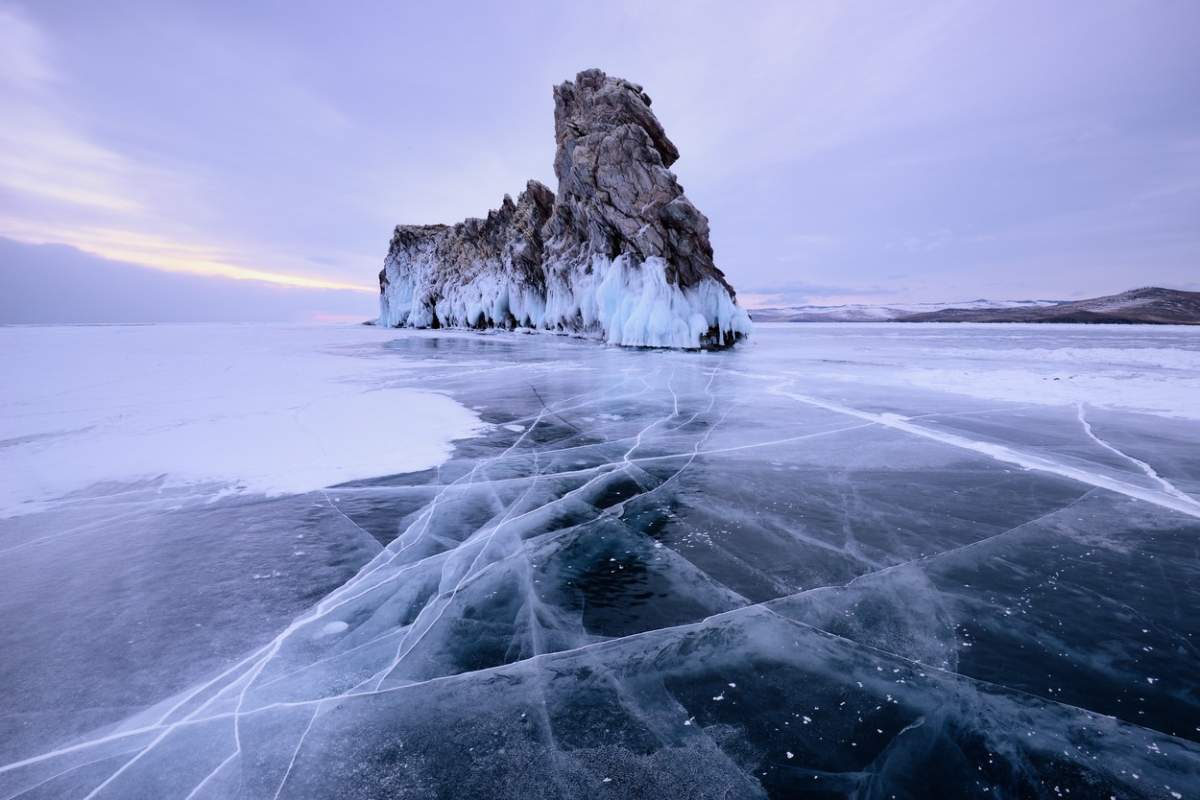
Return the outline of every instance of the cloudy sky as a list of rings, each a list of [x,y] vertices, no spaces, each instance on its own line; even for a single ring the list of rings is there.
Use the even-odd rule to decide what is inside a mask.
[[[682,157],[674,167],[693,202],[710,217],[717,260],[747,302],[754,303],[1082,297],[1153,284],[1200,290],[1200,2],[1007,2],[563,3],[89,2],[0,2],[0,311],[0,321],[88,319],[362,318],[373,313],[377,274],[393,224],[454,221],[483,214],[534,176],[553,186],[552,85],[592,65],[643,84]]]

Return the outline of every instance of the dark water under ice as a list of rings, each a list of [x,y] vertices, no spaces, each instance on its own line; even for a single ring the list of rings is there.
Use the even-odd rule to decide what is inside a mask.
[[[196,499],[148,483],[0,523],[7,549],[0,568],[0,797],[170,797],[655,798],[1200,797],[1200,415],[1141,413],[1120,405],[1037,397],[1039,374],[1001,354],[1032,348],[1076,348],[1085,354],[1066,368],[1119,382],[1138,370],[1170,383],[1175,368],[1109,351],[1200,350],[1200,336],[1172,329],[1127,328],[1122,338],[1074,327],[765,326],[752,346],[714,355],[623,350],[547,336],[400,333],[358,357],[437,359],[440,365],[399,380],[448,393],[495,425],[437,469],[355,482],[300,497]],[[984,381],[1014,368],[1030,373],[1029,402],[979,391],[950,391],[906,375],[913,366]]]

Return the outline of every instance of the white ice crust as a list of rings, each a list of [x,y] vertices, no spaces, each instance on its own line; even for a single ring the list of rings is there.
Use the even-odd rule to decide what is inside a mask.
[[[497,271],[485,269],[460,282],[447,282],[435,290],[440,265],[427,256],[414,260],[389,259],[384,269],[389,284],[381,295],[379,325],[389,327],[432,327],[435,318],[439,326],[467,328],[503,326],[510,319],[517,326],[601,339],[612,345],[700,349],[715,330],[718,342],[730,336],[745,337],[751,333],[751,319],[719,282],[708,277],[693,287],[682,288],[667,281],[665,261],[656,256],[639,263],[625,254],[614,259],[594,255],[589,263],[548,265],[545,296],[538,287],[518,285]]]
[[[443,394],[388,385],[389,377],[426,367],[420,360],[391,356],[384,365],[370,356],[384,332],[363,326],[235,325],[0,327],[0,365],[7,383],[0,407],[0,472],[0,518],[35,511],[71,493],[118,492],[123,482],[157,481],[164,487],[194,487],[197,492],[302,493],[350,480],[427,468],[441,463],[452,452],[452,440],[472,435],[483,427],[476,414]]]

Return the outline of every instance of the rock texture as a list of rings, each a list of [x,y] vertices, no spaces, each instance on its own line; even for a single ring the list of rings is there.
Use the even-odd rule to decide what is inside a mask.
[[[394,231],[384,269],[380,272],[381,302],[381,325],[416,327],[475,327],[533,325],[537,298],[544,295],[546,282],[542,268],[544,248],[542,232],[550,218],[555,194],[542,183],[530,180],[515,204],[507,194],[498,210],[490,211],[486,219],[469,219],[455,225],[398,225]],[[491,297],[492,303],[484,303],[502,285],[509,297]],[[523,299],[532,300],[535,307],[526,309]],[[451,300],[465,301],[465,307],[451,304]]]
[[[533,180],[514,202],[509,197],[484,220],[471,219],[453,226],[397,226],[381,276],[381,325],[419,327],[527,327],[601,338],[619,345],[710,348],[729,346],[750,333],[750,318],[736,304],[734,291],[714,263],[707,218],[687,199],[669,166],[679,158],[678,151],[651,110],[651,102],[641,86],[592,69],[554,88],[557,194]]]

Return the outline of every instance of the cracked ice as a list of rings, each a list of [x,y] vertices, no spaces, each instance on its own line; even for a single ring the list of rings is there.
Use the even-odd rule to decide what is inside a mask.
[[[1190,797],[1200,795],[1200,703],[1195,676],[1200,613],[1200,407],[1184,389],[1198,381],[1200,330],[1055,326],[762,325],[752,345],[714,354],[624,350],[550,336],[370,330],[339,351],[388,377],[363,391],[433,389],[476,411],[486,424],[430,470],[397,469],[299,494],[263,496],[155,481],[110,483],[39,502],[36,512],[0,521],[6,558],[0,583],[0,797],[541,797],[1048,796]],[[402,404],[370,421],[383,435],[407,413]]]

